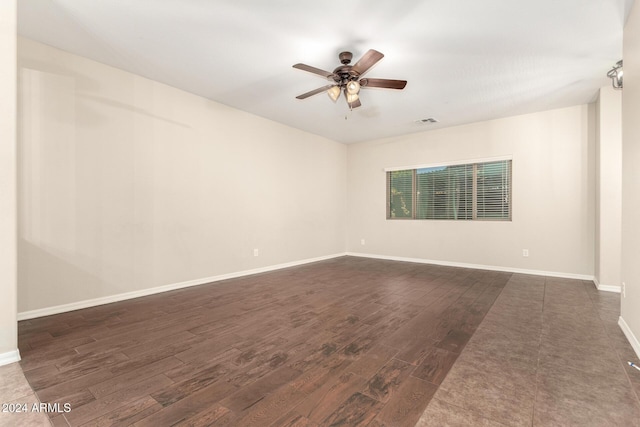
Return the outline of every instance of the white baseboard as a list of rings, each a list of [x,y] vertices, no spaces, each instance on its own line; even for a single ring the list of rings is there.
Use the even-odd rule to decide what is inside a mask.
[[[10,364],[15,362],[19,362],[21,359],[19,352],[19,350],[13,350],[13,351],[2,353],[0,353],[0,366]]]
[[[379,255],[350,252],[346,252],[296,261],[248,270],[193,280],[109,296],[23,312],[19,312],[17,317],[19,321],[42,317],[116,302],[155,294],[235,278],[282,269],[335,258],[343,256],[349,256],[438,265],[496,271],[576,279],[594,281],[593,276],[568,273],[521,269],[507,267],[472,264],[456,262]],[[616,292],[613,288],[607,286],[605,290],[610,290]]]
[[[640,343],[631,330],[628,325],[620,315],[619,319],[618,324],[621,329],[638,357],[640,360]]]
[[[599,283],[598,278],[594,277],[593,281],[596,288],[600,291],[604,291],[617,293],[621,293],[621,286],[610,285],[606,285]]]
[[[593,281],[595,276],[570,273],[545,271],[537,270],[532,270],[498,266],[484,265],[445,261],[416,258],[411,258],[360,253],[348,252],[345,255],[350,256],[370,258],[388,260],[438,265],[456,267],[495,271],[510,272],[515,273],[546,276],[553,277],[586,280]]]
[[[347,253],[340,253],[330,255],[296,261],[248,270],[193,280],[151,288],[103,297],[75,302],[67,304],[27,311],[18,313],[17,318],[18,321],[27,320],[92,307],[169,291],[206,284],[219,281],[277,270],[345,256]]]

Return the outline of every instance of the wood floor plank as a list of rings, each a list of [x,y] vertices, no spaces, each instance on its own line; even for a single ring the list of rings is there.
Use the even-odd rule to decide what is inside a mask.
[[[436,346],[443,349],[456,353],[460,353],[464,347],[471,337],[470,333],[457,329],[451,329],[444,338],[437,343]]]
[[[415,368],[411,375],[439,386],[453,365],[458,356],[458,354],[433,346],[426,349],[424,358],[421,364]]]
[[[246,409],[243,416],[237,420],[237,426],[266,426],[271,424],[279,418],[284,413],[286,413],[298,404],[306,396],[297,387],[290,385],[286,385],[274,393],[269,395],[254,405]]]
[[[133,424],[139,426],[155,427],[165,425],[173,425],[187,420],[205,410],[236,390],[236,387],[223,381],[218,381],[179,400],[172,404]]]
[[[289,361],[288,365],[303,372],[309,369],[321,366],[326,366],[327,362],[335,362],[337,353],[341,348],[338,344],[330,340],[321,339],[319,344],[314,345],[296,359]]]
[[[38,377],[33,376],[34,370],[24,374],[32,387],[39,392],[45,389],[51,389],[57,386],[68,385],[70,389],[85,382],[90,383],[95,380],[104,380],[114,375],[107,369],[102,369],[100,365],[93,365],[62,373],[57,371],[46,376]],[[76,383],[74,380],[78,380]]]
[[[235,414],[229,409],[218,404],[210,406],[191,417],[185,420],[173,425],[173,427],[197,427],[228,426],[234,425],[235,419]]]
[[[75,378],[70,378],[66,381],[54,385],[43,389],[36,389],[36,392],[40,400],[44,402],[53,401],[58,399],[62,399],[75,394],[84,390],[88,391],[88,387],[106,380],[112,378],[113,374],[108,370],[100,370]],[[34,388],[33,384],[30,385]]]
[[[218,383],[229,371],[228,366],[221,364],[217,364],[203,370],[195,372],[191,377],[182,381],[173,383],[151,394],[156,401],[165,407],[170,405],[193,394],[198,391],[206,388],[215,383]]]
[[[245,386],[268,374],[274,370],[285,364],[288,359],[288,352],[282,350],[286,341],[282,341],[278,341],[256,346],[251,349],[240,353],[237,357],[232,360],[232,364],[236,366],[233,374],[229,376],[228,381],[233,384],[239,387]]]
[[[179,366],[183,366],[183,363],[174,357],[168,357],[151,363],[147,363],[134,369],[120,369],[116,368],[111,370],[116,376],[112,377],[107,380],[91,385],[88,388],[97,399],[119,391],[145,379],[164,373]]]
[[[404,348],[415,341],[414,340],[429,336],[430,327],[431,328],[438,324],[438,315],[433,313],[430,311],[426,311],[411,319],[396,330],[382,338],[380,342],[383,344],[393,348]]]
[[[129,404],[118,408],[90,421],[84,425],[88,427],[121,427],[128,426],[162,409],[161,405],[148,395]]]
[[[347,367],[348,371],[365,378],[371,378],[377,372],[397,354],[398,350],[381,344],[378,344]]]
[[[351,361],[341,358],[338,354],[328,359],[324,364],[316,366],[312,369],[305,371],[297,378],[289,384],[293,388],[306,395],[310,394],[329,383],[332,383],[335,377],[345,371],[346,367],[348,367]]]
[[[165,375],[176,383],[193,378],[199,372],[219,365],[223,365],[229,367],[231,366],[231,360],[239,354],[239,351],[235,349],[230,349],[202,361],[191,363],[187,363],[172,369],[166,371]]]
[[[369,424],[384,405],[377,400],[365,395],[361,393],[356,393],[351,396],[333,413],[324,420],[321,425],[334,426],[347,426],[352,427],[365,426]]]
[[[172,384],[172,381],[163,375],[157,375],[120,391],[109,395],[74,409],[65,415],[69,423],[76,425],[81,425],[111,412],[115,409],[132,404],[138,400],[140,395],[144,395]]]
[[[83,389],[77,390],[74,389],[66,394],[57,394],[53,397],[43,402],[50,403],[57,403],[62,406],[62,405],[69,404],[71,408],[77,408],[92,402],[96,400],[95,396],[87,389]]]
[[[409,376],[402,384],[396,393],[383,408],[368,426],[374,427],[414,427],[437,390],[438,386]]]
[[[291,381],[301,375],[301,371],[293,369],[287,366],[282,366],[271,373],[247,385],[221,401],[221,405],[239,413],[249,408],[262,399],[268,394]]]
[[[193,346],[203,341],[202,337],[196,335],[187,331],[182,331],[178,333],[170,336],[161,337],[152,341],[130,347],[124,348],[120,351],[131,359],[136,359],[160,352],[172,355],[189,350]]]
[[[436,342],[428,338],[420,338],[420,337],[411,342],[410,342],[399,352],[394,357],[398,359],[413,365],[419,365],[424,359],[429,357],[429,350],[435,346]]]
[[[353,394],[360,390],[366,384],[367,379],[359,376],[351,372],[345,372],[337,376],[335,380],[327,381],[323,385],[308,396],[305,400],[295,407],[295,411],[310,420],[320,423],[330,415],[337,410],[337,408]]]
[[[56,366],[61,373],[65,373],[71,371],[77,372],[76,371],[93,368],[97,366],[111,366],[130,359],[123,353],[117,352],[119,353],[99,354],[77,354],[74,356],[56,364]]]
[[[69,427],[69,425],[65,418],[63,414],[58,414],[60,415],[55,415],[48,420],[51,422],[52,427]]]
[[[103,325],[107,327],[89,331],[88,334],[97,341],[103,340],[117,336],[123,337],[127,334],[140,334],[141,331],[149,332],[164,329],[175,324],[176,320],[180,319],[184,321],[195,319],[202,319],[202,313],[192,312],[185,312],[175,316],[158,316],[152,326],[145,321],[152,313],[138,313],[135,318],[128,321],[121,321],[117,324]]]
[[[98,353],[117,351],[132,346],[144,344],[170,335],[188,330],[202,322],[202,317],[194,319],[185,322],[179,321],[169,327],[150,331],[145,329],[137,330],[133,330],[123,334],[119,334],[98,340],[94,342],[76,347],[75,349],[79,354]]]
[[[35,346],[31,345],[29,350],[20,354],[28,358],[24,363],[24,370],[29,370],[43,365],[43,363],[37,363],[43,361],[48,364],[51,363],[54,358],[60,358],[76,354],[75,349],[76,346],[90,343],[96,341],[92,338],[87,336],[75,337],[70,340],[65,340],[55,339],[42,345]]]
[[[185,363],[193,363],[204,362],[217,355],[229,350],[232,345],[239,342],[240,338],[234,334],[226,334],[216,339],[208,339],[199,344],[193,345],[188,350],[177,352],[174,356]]]
[[[362,393],[380,401],[386,403],[400,386],[404,379],[408,377],[415,366],[396,359],[392,359],[377,372],[362,389]]]
[[[293,411],[286,414],[281,418],[274,422],[271,426],[274,427],[320,427],[320,425],[300,415]]]

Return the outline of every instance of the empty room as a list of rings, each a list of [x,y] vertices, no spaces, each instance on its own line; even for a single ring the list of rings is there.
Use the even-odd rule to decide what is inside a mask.
[[[640,6],[632,0],[332,1],[327,2],[188,0],[140,1],[2,0],[0,14],[0,426],[640,426],[640,119]]]

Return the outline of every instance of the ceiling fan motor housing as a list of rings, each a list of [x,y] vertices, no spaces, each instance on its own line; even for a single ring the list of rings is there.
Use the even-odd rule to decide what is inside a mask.
[[[353,56],[351,52],[344,51],[339,54],[339,59],[343,65],[336,68],[333,72],[333,80],[342,86],[346,85],[349,81],[358,80],[359,74],[353,70],[353,66],[348,65],[351,61]]]
[[[352,59],[353,56],[351,52],[345,51],[346,52],[341,52],[339,55],[340,62],[345,65],[350,63]]]

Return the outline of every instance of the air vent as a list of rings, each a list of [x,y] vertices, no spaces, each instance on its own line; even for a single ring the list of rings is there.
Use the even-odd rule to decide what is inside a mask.
[[[416,123],[421,124],[426,124],[437,123],[440,121],[435,118],[431,117],[427,118],[425,118],[417,120]]]

